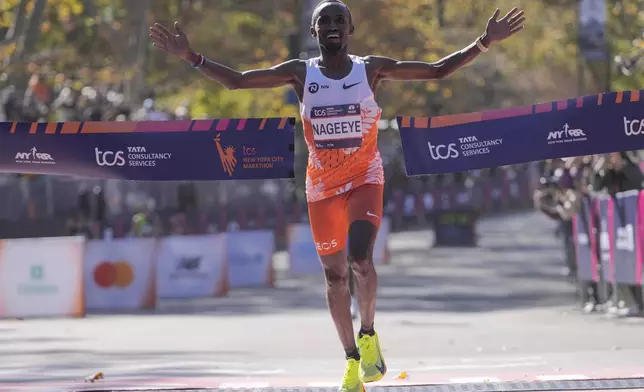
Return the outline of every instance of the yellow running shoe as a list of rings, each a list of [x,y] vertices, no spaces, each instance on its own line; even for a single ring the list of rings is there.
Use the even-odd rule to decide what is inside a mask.
[[[381,352],[377,333],[372,336],[368,335],[358,336],[358,347],[361,358],[359,373],[360,380],[364,383],[376,382],[382,379],[387,372],[387,368]]]
[[[340,388],[339,387],[339,392],[366,392],[363,384],[360,380],[359,373],[359,369],[360,363],[355,359],[351,358],[347,360],[347,364]]]

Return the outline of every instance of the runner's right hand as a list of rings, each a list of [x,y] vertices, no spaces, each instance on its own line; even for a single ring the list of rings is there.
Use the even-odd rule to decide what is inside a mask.
[[[171,30],[159,23],[155,23],[154,26],[150,27],[149,33],[149,37],[155,47],[169,54],[185,59],[190,51],[190,44],[187,37],[180,28],[178,22],[174,22],[174,26],[175,32],[169,31]]]

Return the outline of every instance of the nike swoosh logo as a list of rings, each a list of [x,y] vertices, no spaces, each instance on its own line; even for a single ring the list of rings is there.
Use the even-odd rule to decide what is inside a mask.
[[[369,211],[367,211],[367,216],[378,218],[378,216],[374,214]]]
[[[357,85],[361,84],[361,82],[357,82],[359,83],[350,84],[352,85],[345,85],[347,84],[343,83],[343,89],[346,90],[351,88]]]
[[[375,365],[379,372],[384,375],[386,371],[386,366],[382,360],[380,358],[377,364]]]

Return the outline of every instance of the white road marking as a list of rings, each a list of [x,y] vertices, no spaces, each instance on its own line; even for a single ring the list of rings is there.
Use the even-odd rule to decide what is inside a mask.
[[[535,378],[540,381],[555,381],[578,380],[584,380],[589,379],[591,378],[584,375],[575,374],[569,375],[571,374],[555,374],[553,375],[539,375]]]
[[[519,362],[513,363],[513,362],[493,364],[480,364],[476,363],[468,364],[439,365],[404,369],[389,369],[389,371],[397,372],[404,371],[408,372],[425,371],[457,370],[487,369],[501,369],[523,367],[538,366],[547,364],[544,360],[539,362]]]
[[[309,387],[328,388],[334,388],[339,386],[339,383],[337,382],[332,382],[328,381],[330,382],[311,382],[307,384]]]
[[[229,383],[223,383],[218,386],[219,389],[229,388],[230,389],[243,389],[262,388],[266,388],[270,387],[270,383],[266,382],[233,382]]]
[[[450,378],[448,382],[458,384],[475,383],[490,383],[501,382],[501,379],[500,379],[496,377],[465,377],[463,378]]]

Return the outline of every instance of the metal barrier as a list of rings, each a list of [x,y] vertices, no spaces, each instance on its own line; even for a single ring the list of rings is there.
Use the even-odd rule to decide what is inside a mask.
[[[595,299],[599,304],[610,303],[617,306],[619,286],[641,287],[643,279],[644,253],[644,191],[633,190],[613,195],[599,194],[585,197],[582,203],[581,211],[573,217],[573,229],[578,278],[582,285],[594,285],[598,287],[597,294]],[[643,308],[643,299],[640,295],[634,299],[639,308]]]

